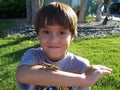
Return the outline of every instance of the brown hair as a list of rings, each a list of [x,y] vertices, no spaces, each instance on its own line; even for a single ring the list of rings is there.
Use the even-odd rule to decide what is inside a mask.
[[[66,28],[70,30],[71,34],[75,36],[77,33],[77,29],[76,31],[77,27],[77,17],[75,13],[72,8],[68,5],[63,3],[58,2],[55,2],[51,3],[41,8],[38,12],[36,16],[35,23],[35,29],[37,33],[37,35],[40,29],[45,27],[49,25],[59,25]]]

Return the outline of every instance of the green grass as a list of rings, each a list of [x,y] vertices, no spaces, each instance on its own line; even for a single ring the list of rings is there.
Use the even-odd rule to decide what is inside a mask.
[[[81,56],[89,59],[92,65],[93,64],[100,64],[105,65],[113,69],[113,73],[111,75],[107,76],[103,76],[92,88],[92,90],[119,90],[120,86],[120,71],[119,73],[120,67],[120,60],[119,62],[120,56],[120,36],[116,37],[112,37],[94,39],[84,40],[76,40],[72,42],[70,47],[69,50],[69,51]],[[26,50],[33,47],[39,47],[39,43],[37,39],[37,38],[19,37],[17,37],[13,36],[15,37],[0,38],[0,85],[0,90],[17,90],[16,80],[15,75],[16,77],[16,67],[20,61],[21,59],[21,57]]]

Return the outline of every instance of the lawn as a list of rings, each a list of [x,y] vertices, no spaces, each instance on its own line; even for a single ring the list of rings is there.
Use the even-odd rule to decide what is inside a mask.
[[[92,85],[92,90],[119,90],[120,88],[120,50],[120,35],[116,36],[110,36],[102,38],[86,39],[81,39],[83,40],[78,39],[74,40],[69,48],[69,51],[74,53],[78,55],[86,58],[90,60],[91,64],[100,64],[105,65],[113,69],[113,73],[108,76],[107,75],[102,77],[93,87]],[[39,43],[37,39],[38,38],[23,37],[13,36],[9,36],[11,37],[0,38],[0,90],[18,90],[16,83],[16,77],[15,79],[16,73],[16,68],[21,59],[21,57],[26,50],[30,48],[37,47],[39,47]]]

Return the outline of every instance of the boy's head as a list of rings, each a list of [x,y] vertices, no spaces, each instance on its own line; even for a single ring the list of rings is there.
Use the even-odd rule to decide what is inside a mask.
[[[77,27],[77,17],[75,13],[71,7],[70,6],[63,3],[58,2],[55,2],[51,3],[40,9],[37,14],[35,22],[35,29],[38,35],[39,30],[42,28],[44,28],[49,25],[59,25],[67,29],[69,29],[72,35],[75,36],[77,35],[77,29],[76,31]]]

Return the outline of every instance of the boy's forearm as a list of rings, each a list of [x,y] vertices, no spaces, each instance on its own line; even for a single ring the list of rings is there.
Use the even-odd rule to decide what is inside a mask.
[[[85,75],[83,74],[76,74],[62,71],[58,70],[55,71],[42,69],[42,66],[38,65],[34,66],[20,66],[17,71],[17,78],[19,82],[29,84],[39,85],[43,85],[58,86],[90,86],[84,81],[86,81],[85,79]]]

